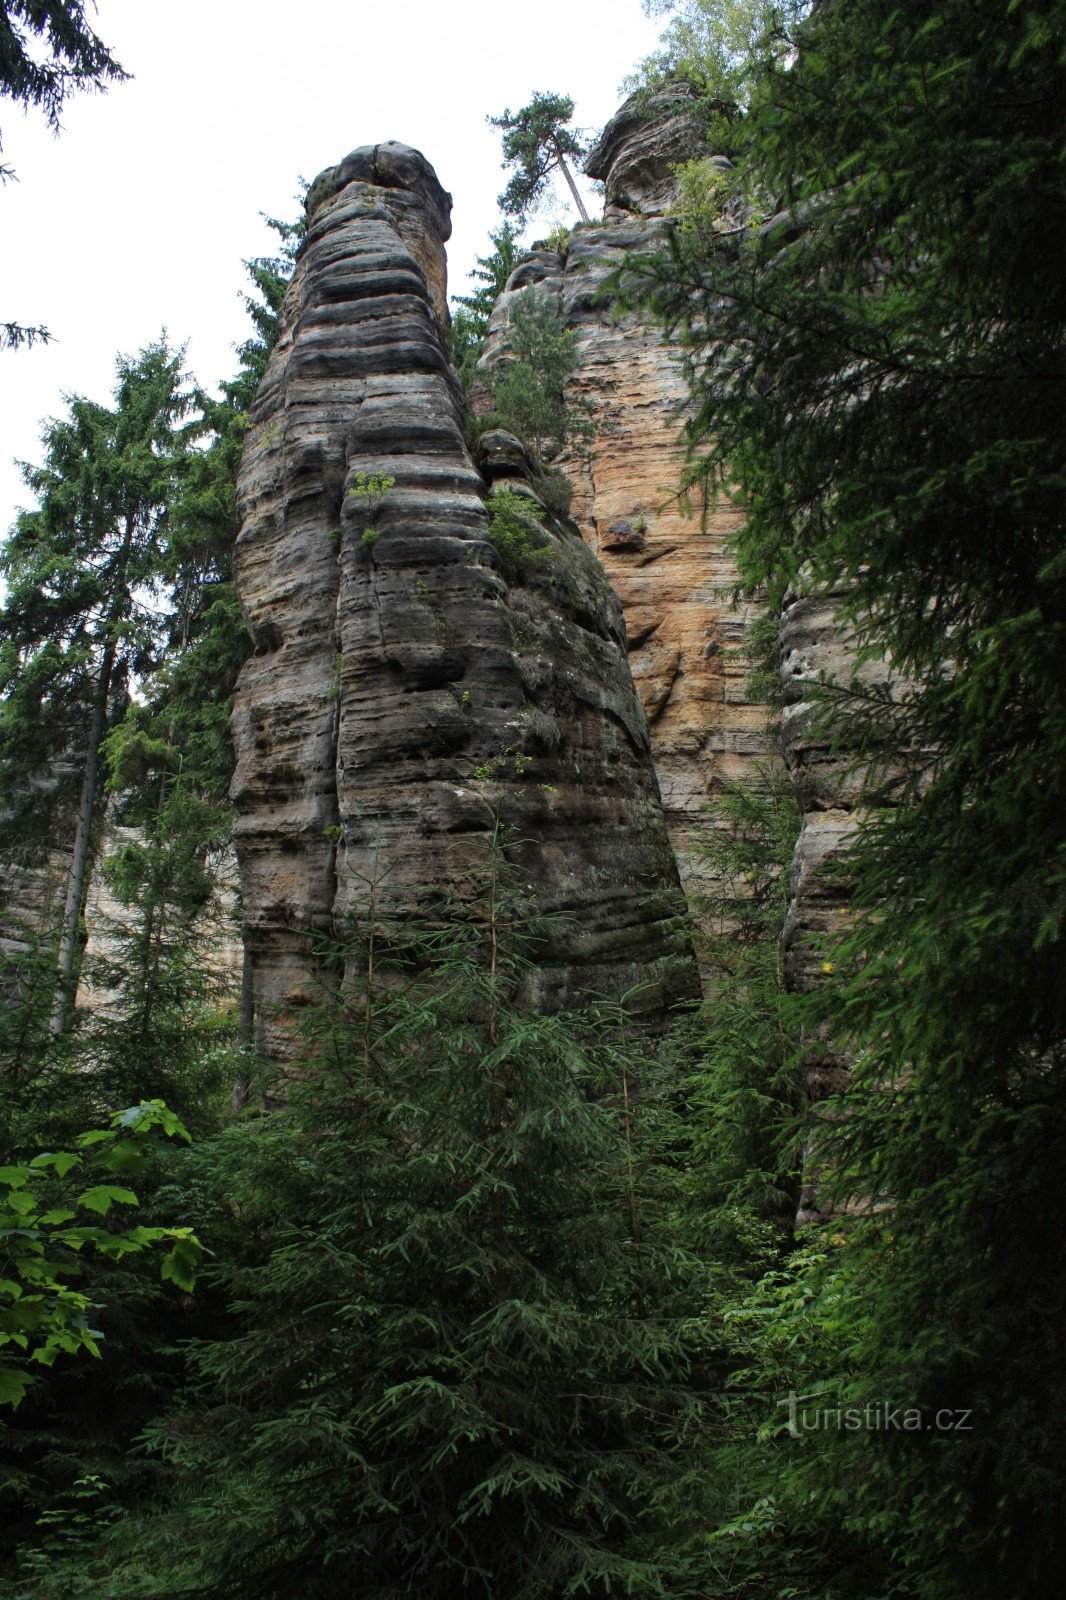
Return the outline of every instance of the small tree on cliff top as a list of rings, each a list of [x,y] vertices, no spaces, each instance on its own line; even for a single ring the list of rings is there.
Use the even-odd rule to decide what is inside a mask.
[[[582,159],[585,153],[581,141],[569,126],[574,114],[574,101],[569,97],[537,92],[526,107],[515,113],[505,110],[499,118],[488,117],[489,124],[503,131],[503,165],[513,170],[508,184],[498,201],[505,214],[523,222],[542,194],[553,170],[562,172],[583,222],[591,221],[575,182],[566,158]]]

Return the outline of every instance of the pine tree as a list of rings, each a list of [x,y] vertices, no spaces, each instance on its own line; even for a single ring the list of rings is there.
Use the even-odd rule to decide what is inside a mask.
[[[829,1239],[768,1294],[759,1325],[780,1331],[763,1349],[767,1388],[792,1371],[848,1404],[873,1397],[935,1414],[972,1411],[972,1432],[928,1430],[872,1449],[863,1435],[818,1435],[798,1454],[786,1439],[769,1474],[797,1540],[818,1506],[828,1569],[816,1592],[962,1597],[1052,1595],[1060,1583],[1065,1373],[1055,1330],[1066,1302],[1056,1191],[1066,1128],[1066,1019],[1061,940],[1066,886],[1066,611],[1063,607],[1066,299],[1060,277],[1042,266],[1063,252],[1061,3],[838,4],[815,7],[752,95],[741,180],[747,216],[715,214],[675,235],[668,256],[647,266],[655,303],[683,344],[693,385],[693,475],[738,485],[751,509],[737,548],[747,578],[779,596],[793,582],[845,597],[837,613],[863,655],[888,662],[908,689],[893,699],[857,682],[824,699],[826,733],[884,776],[884,751],[894,755],[896,807],[870,815],[849,864],[855,913],[826,959],[829,978],[810,1017],[852,1050],[853,1087],[824,1120],[824,1150],[841,1216]]]
[[[502,130],[503,165],[515,168],[499,203],[502,211],[522,224],[544,192],[552,171],[559,171],[566,182],[582,221],[588,223],[590,218],[568,164],[568,158],[581,160],[585,152],[581,141],[569,126],[574,115],[574,102],[569,97],[537,92],[525,107],[515,113],[505,110],[498,118],[488,117],[489,125]]]
[[[703,1270],[668,1237],[637,1123],[669,1114],[636,1044],[626,1055],[627,1093],[619,1094],[620,1042],[601,1050],[591,1023],[524,1015],[514,1007],[529,911],[495,861],[482,900],[421,930],[390,925],[374,913],[336,953],[335,981],[312,1024],[306,1081],[235,1162],[228,1139],[226,1184],[260,1226],[241,1258],[219,1266],[233,1319],[226,1335],[192,1352],[193,1381],[180,1409],[149,1432],[172,1466],[159,1513],[118,1528],[111,1547],[112,1576],[129,1594],[191,1587],[200,1595],[410,1596],[659,1593],[669,1556],[656,1525],[656,1499],[687,1470],[698,1433],[705,1335],[687,1321],[703,1293]]]

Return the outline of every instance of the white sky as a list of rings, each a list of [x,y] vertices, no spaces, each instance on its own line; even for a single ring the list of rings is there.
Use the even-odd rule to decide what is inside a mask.
[[[359,145],[395,139],[422,149],[453,196],[453,233],[449,248],[451,291],[462,292],[465,276],[499,220],[495,200],[506,179],[499,166],[499,136],[484,117],[523,105],[536,89],[572,95],[578,124],[597,130],[617,108],[619,80],[653,47],[660,24],[646,19],[635,0],[287,0],[98,0],[95,28],[133,78],[103,94],[71,98],[58,139],[50,136],[43,120],[0,100],[3,158],[20,180],[0,188],[0,319],[48,326],[53,344],[0,353],[0,536],[30,497],[13,462],[39,459],[40,421],[63,412],[66,392],[109,399],[116,352],[136,352],[166,328],[173,342],[188,342],[187,364],[205,386],[233,373],[235,347],[249,329],[239,296],[246,283],[241,260],[275,248],[258,213],[293,218],[298,175],[309,179]]]

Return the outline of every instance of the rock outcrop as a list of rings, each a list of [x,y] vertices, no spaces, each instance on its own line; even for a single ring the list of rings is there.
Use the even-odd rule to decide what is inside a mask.
[[[630,664],[650,727],[652,751],[667,823],[686,891],[695,906],[708,880],[700,843],[710,824],[709,810],[724,781],[754,782],[767,749],[767,708],[750,700],[744,647],[751,609],[732,600],[737,573],[728,542],[739,516],[726,503],[710,508],[705,520],[688,513],[678,494],[683,462],[678,436],[687,391],[679,354],[644,316],[620,308],[608,282],[629,253],[648,253],[662,241],[663,213],[674,200],[673,166],[691,155],[705,152],[690,90],[682,84],[642,107],[630,99],[607,126],[586,167],[605,183],[605,220],[573,228],[565,253],[537,246],[519,263],[493,313],[482,373],[506,358],[506,322],[515,298],[531,285],[560,304],[578,341],[580,362],[568,386],[569,399],[587,408],[595,433],[587,452],[557,458],[574,483],[572,514],[585,541],[601,561],[624,612]],[[487,410],[490,396],[482,388],[474,402]]]
[[[905,685],[891,674],[887,661],[860,660],[842,616],[846,594],[800,586],[787,598],[780,623],[780,654],[782,687],[781,746],[802,820],[791,866],[789,907],[783,932],[785,980],[792,991],[805,994],[834,979],[832,964],[825,961],[826,941],[849,915],[851,893],[846,870],[846,855],[870,809],[892,807],[898,800],[894,785],[898,767],[889,759],[875,771],[868,757],[847,746],[838,720],[831,739],[822,725],[827,690],[858,688],[905,693]],[[823,1103],[846,1088],[851,1064],[848,1041],[812,1031],[805,1037],[800,1071],[809,1117],[797,1222],[802,1224],[824,1220],[827,1214],[819,1176],[817,1142]]]
[[[584,163],[587,175],[604,183],[605,212],[660,217],[677,203],[677,165],[692,158],[714,158],[707,145],[704,130],[705,116],[698,111],[698,92],[692,84],[680,78],[649,95],[642,91],[630,96],[606,126]]]
[[[46,866],[32,866],[10,863],[0,864],[0,963],[15,960],[28,953],[36,934],[44,931],[58,912],[61,903],[63,859],[58,857]]]
[[[515,462],[502,473],[538,515],[528,558],[508,566],[493,543],[485,485],[463,441],[463,399],[447,353],[444,257],[450,202],[423,156],[398,144],[357,149],[311,189],[307,237],[282,311],[280,332],[252,413],[239,485],[238,589],[256,651],[243,670],[235,701],[237,846],[263,1056],[282,1065],[291,1051],[291,1015],[312,994],[313,936],[336,932],[365,911],[372,882],[379,907],[405,912],[427,893],[472,894],[485,879],[488,847],[499,816],[513,831],[512,857],[553,923],[531,986],[531,1000],[553,1005],[570,994],[644,986],[644,1007],[651,1015],[695,987],[681,897],[652,767],[646,722],[628,668],[622,614],[595,558],[572,526],[541,511]]]

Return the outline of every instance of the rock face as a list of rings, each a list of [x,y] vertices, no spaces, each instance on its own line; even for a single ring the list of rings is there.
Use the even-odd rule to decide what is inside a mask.
[[[620,308],[605,286],[628,252],[650,252],[663,236],[662,212],[673,199],[672,165],[701,149],[690,92],[682,86],[654,100],[640,113],[629,100],[608,126],[588,162],[588,173],[606,182],[605,221],[573,228],[566,253],[536,247],[516,268],[493,314],[482,372],[505,358],[508,309],[529,284],[561,305],[578,342],[581,361],[568,386],[568,398],[587,407],[596,432],[586,455],[564,454],[554,464],[565,468],[575,485],[572,514],[587,545],[599,556],[624,612],[631,670],[649,723],[653,755],[669,831],[687,893],[695,906],[708,881],[699,843],[709,826],[709,807],[725,781],[754,782],[767,750],[767,710],[749,699],[744,649],[750,609],[731,598],[738,575],[727,544],[739,516],[726,504],[710,508],[705,521],[686,513],[677,496],[683,461],[677,432],[687,393],[678,353],[663,342],[661,329]],[[489,394],[481,389],[474,402],[486,410]]]
[[[647,98],[642,94],[630,96],[604,129],[585,162],[588,175],[604,182],[606,210],[661,217],[676,201],[675,168],[679,162],[709,154],[696,104],[698,93],[692,84],[680,79]]]
[[[651,1015],[695,986],[678,883],[651,763],[646,723],[627,666],[622,615],[595,558],[572,527],[543,513],[505,444],[493,470],[538,513],[528,558],[507,565],[492,540],[485,484],[462,440],[463,398],[447,354],[444,257],[450,202],[422,155],[387,143],[357,150],[313,185],[306,242],[282,311],[280,333],[252,413],[239,485],[238,589],[256,651],[243,670],[235,701],[237,844],[262,1054],[280,1065],[289,1057],[293,1009],[309,997],[313,935],[336,931],[365,910],[372,882],[379,906],[406,912],[426,893],[472,894],[484,880],[497,817],[515,831],[510,854],[538,893],[538,910],[560,918],[541,953],[530,999],[553,1005],[569,994],[646,984],[644,1006]]]
[[[125,959],[121,936],[129,936],[137,925],[136,913],[115,894],[108,881],[107,864],[128,845],[144,845],[144,836],[141,830],[119,826],[110,817],[106,819],[100,849],[87,889],[84,915],[86,938],[77,997],[78,1008],[105,1015],[113,1014],[120,995],[105,986],[104,971]],[[218,1000],[236,1000],[240,987],[243,951],[241,946],[237,865],[231,845],[205,857],[203,864],[214,890],[209,899],[200,909],[192,924],[184,924],[202,953],[203,969],[214,983]],[[177,938],[177,926],[171,916],[168,937]]]
[[[834,980],[824,968],[822,951],[827,934],[848,914],[850,897],[847,875],[841,870],[845,856],[870,808],[894,805],[891,768],[876,774],[838,741],[831,743],[820,727],[815,685],[857,683],[903,692],[884,662],[866,661],[860,666],[839,615],[846,596],[841,592],[799,588],[790,596],[782,612],[780,636],[782,692],[781,745],[802,819],[791,868],[790,901],[783,934],[784,969],[787,985],[802,994]],[[850,1069],[847,1041],[812,1033],[806,1038],[801,1065],[809,1128],[797,1222],[801,1225],[826,1219],[818,1168],[817,1139],[821,1103],[845,1089]]]

